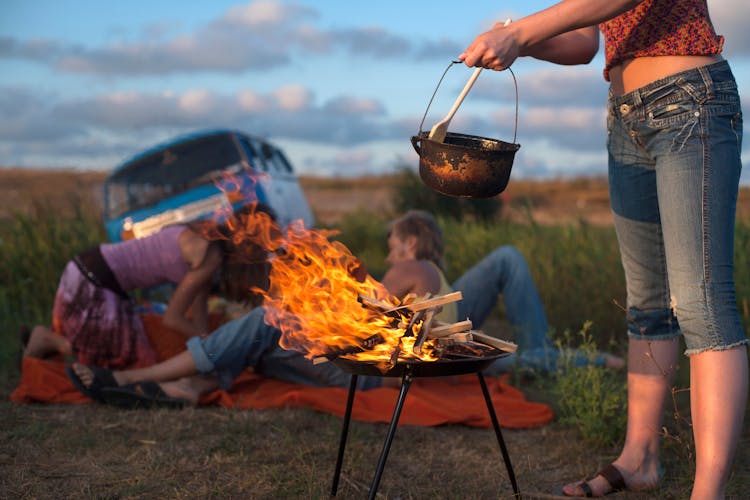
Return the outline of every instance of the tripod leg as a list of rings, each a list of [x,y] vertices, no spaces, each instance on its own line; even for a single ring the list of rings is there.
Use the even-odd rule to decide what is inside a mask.
[[[351,378],[346,407],[338,454],[331,492],[331,496],[336,496],[340,474],[343,462],[343,457],[347,438],[353,403],[358,377],[355,373]]]
[[[391,445],[393,440],[404,401],[412,380],[411,372],[408,368],[403,377],[400,393],[384,445],[379,460],[375,476],[372,483],[369,494],[369,500],[374,499],[377,491]]]
[[[515,497],[520,499],[520,493],[510,459],[502,434],[500,427],[488,389],[483,375],[481,372],[477,372],[480,384],[489,413],[498,441]]]

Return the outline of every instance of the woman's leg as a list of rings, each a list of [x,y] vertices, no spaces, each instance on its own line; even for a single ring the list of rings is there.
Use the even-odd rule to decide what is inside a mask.
[[[748,360],[745,345],[730,349],[715,351],[707,351],[690,356],[691,378],[691,402],[696,454],[696,474],[691,498],[700,499],[723,498],[740,434],[744,417],[748,386]]]

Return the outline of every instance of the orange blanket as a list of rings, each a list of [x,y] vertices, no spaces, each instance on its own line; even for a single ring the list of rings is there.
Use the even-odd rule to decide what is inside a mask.
[[[405,400],[399,423],[403,425],[432,426],[446,424],[463,424],[476,427],[491,427],[491,421],[476,375],[466,375],[456,381],[438,377],[415,379]],[[204,396],[200,402],[207,405],[219,405],[230,408],[248,408],[261,409],[303,407],[342,416],[346,406],[347,389],[310,387],[261,377],[248,370],[238,377],[230,391],[218,390]],[[11,395],[11,400],[18,403],[86,403],[91,401],[73,387],[64,373],[64,362],[27,358],[23,360],[23,373],[19,385]],[[554,417],[549,405],[527,401],[521,392],[508,384],[505,378],[486,378],[489,391],[501,426],[508,428],[527,428],[541,426],[550,422]],[[354,401],[352,419],[369,422],[390,422],[399,393],[398,388],[380,388],[367,391],[358,391]],[[144,316],[144,321],[160,357],[173,355],[184,343],[162,327],[158,317]]]

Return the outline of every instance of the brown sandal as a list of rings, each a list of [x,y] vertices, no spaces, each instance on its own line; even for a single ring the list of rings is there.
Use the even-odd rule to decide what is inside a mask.
[[[589,480],[581,482],[578,486],[584,491],[585,497],[594,497],[593,491],[589,485],[590,480],[600,475],[609,483],[611,490],[603,495],[604,496],[609,494],[627,489],[623,476],[620,472],[611,462],[591,478]]]

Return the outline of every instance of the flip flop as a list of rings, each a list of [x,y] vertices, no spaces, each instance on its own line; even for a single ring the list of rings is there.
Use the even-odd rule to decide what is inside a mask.
[[[111,387],[102,389],[102,395],[106,403],[115,406],[126,409],[147,408],[163,408],[180,409],[190,405],[188,401],[184,399],[172,397],[166,394],[156,382],[148,381],[143,381],[118,387]]]
[[[105,402],[101,391],[106,388],[114,388],[119,386],[115,379],[111,370],[99,367],[87,367],[92,371],[94,376],[91,384],[86,386],[70,365],[65,367],[65,373],[73,385],[82,393],[94,401],[101,403]]]

